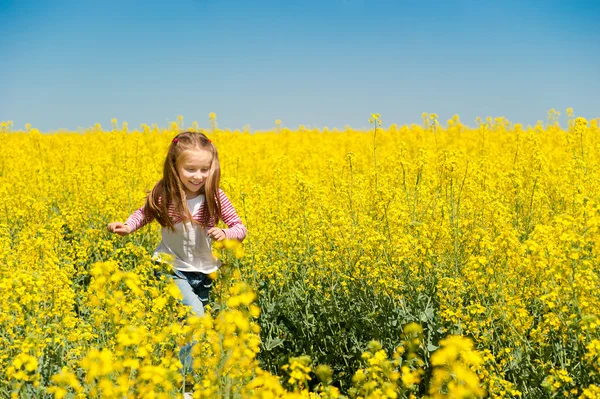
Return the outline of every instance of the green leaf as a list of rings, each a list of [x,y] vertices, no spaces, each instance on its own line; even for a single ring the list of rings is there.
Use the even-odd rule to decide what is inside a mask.
[[[283,339],[276,337],[274,338],[270,338],[265,342],[264,342],[263,346],[266,351],[269,351],[279,346],[282,346],[284,341]]]

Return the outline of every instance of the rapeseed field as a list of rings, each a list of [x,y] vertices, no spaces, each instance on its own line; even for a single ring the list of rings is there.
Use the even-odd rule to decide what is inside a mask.
[[[422,125],[382,126],[382,117],[373,113],[369,130],[283,127],[279,120],[271,131],[232,131],[219,129],[213,113],[206,132],[218,149],[223,172],[221,184],[249,231],[243,245],[231,241],[213,248],[225,264],[217,274],[209,311],[204,318],[187,318],[176,287],[156,274],[150,254],[160,239],[160,227],[156,222],[123,239],[106,231],[107,222],[124,219],[142,205],[147,193],[159,179],[168,143],[183,129],[199,130],[197,123],[186,128],[181,117],[168,128],[143,125],[135,130],[114,121],[110,128],[94,127],[76,132],[39,132],[36,128],[15,129],[11,122],[1,122],[0,137],[0,398],[181,398],[186,384],[197,398],[600,398],[600,132],[597,120],[577,119],[569,109],[567,127],[557,124],[557,111],[550,111],[548,122],[526,127],[501,118],[480,120],[469,128],[457,116],[442,124],[434,114],[424,114]],[[178,348],[194,341],[194,373],[182,381]]]

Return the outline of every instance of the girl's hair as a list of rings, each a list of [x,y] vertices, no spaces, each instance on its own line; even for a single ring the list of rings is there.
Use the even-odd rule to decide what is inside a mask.
[[[208,177],[202,190],[208,210],[199,224],[206,227],[210,218],[214,218],[214,224],[218,222],[221,211],[221,206],[219,198],[220,166],[217,149],[203,133],[199,133],[186,131],[177,135],[170,144],[164,164],[163,176],[148,195],[145,204],[145,213],[147,217],[156,219],[162,226],[174,230],[175,226],[169,215],[169,207],[173,206],[175,211],[182,219],[197,223],[193,218],[188,208],[183,185],[177,172],[177,163],[185,150],[208,150],[213,156]]]

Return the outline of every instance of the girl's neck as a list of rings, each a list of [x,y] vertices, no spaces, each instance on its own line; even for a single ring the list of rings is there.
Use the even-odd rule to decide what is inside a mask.
[[[185,192],[186,200],[190,200],[198,198],[200,196],[205,194],[205,191],[203,186],[201,190],[196,193],[187,194],[189,193]]]

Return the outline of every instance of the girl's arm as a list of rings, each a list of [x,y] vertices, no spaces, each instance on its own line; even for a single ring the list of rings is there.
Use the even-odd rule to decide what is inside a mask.
[[[233,239],[243,241],[246,236],[247,230],[245,226],[244,226],[235,209],[226,195],[223,191],[219,189],[219,198],[221,206],[221,218],[228,228],[223,230],[227,239]]]
[[[131,233],[139,229],[147,224],[153,220],[146,216],[144,211],[145,207],[143,206],[137,210],[127,219],[125,223],[129,228]]]

